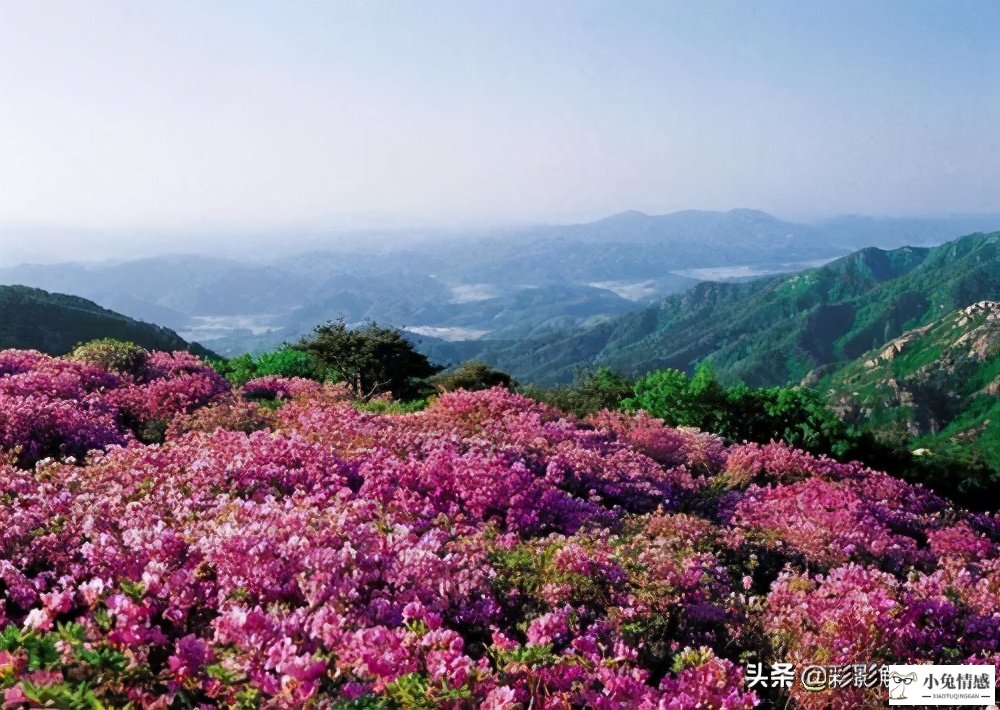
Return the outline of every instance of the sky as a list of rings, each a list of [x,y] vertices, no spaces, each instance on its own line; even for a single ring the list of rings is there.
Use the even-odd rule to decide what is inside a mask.
[[[683,209],[757,208],[794,220],[838,214],[925,215],[1000,211],[1000,0],[791,2],[479,0],[404,2],[350,2],[223,0],[0,0],[0,248],[30,252],[37,244],[75,238],[112,245],[186,234],[218,240],[245,232],[417,227],[444,228],[588,220],[628,209],[662,213]]]

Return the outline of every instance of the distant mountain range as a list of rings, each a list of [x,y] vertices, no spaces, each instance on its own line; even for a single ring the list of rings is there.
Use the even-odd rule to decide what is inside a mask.
[[[438,362],[480,358],[531,382],[552,383],[570,380],[578,367],[605,364],[633,375],[667,367],[689,369],[702,360],[710,360],[723,380],[738,380],[753,385],[774,385],[818,378],[825,367],[849,361],[901,334],[904,330],[927,324],[953,310],[983,300],[1000,300],[1000,233],[970,235],[934,248],[865,249],[818,268],[746,282],[699,284],[654,306],[588,327],[519,340],[483,339],[471,342],[449,343],[422,338],[421,347]]]
[[[316,324],[341,316],[352,323],[369,319],[406,329],[416,346],[440,364],[480,359],[512,374],[523,383],[554,384],[571,381],[579,369],[607,365],[631,376],[669,367],[688,370],[707,359],[725,384],[740,381],[754,386],[805,383],[827,393],[844,421],[887,437],[910,438],[930,456],[956,450],[1000,471],[1000,231],[972,234],[931,246],[866,247],[840,256],[851,243],[939,242],[948,230],[978,220],[879,220],[849,217],[809,226],[797,225],[748,209],[725,213],[685,212],[656,217],[630,211],[590,224],[518,232],[474,242],[445,242],[383,253],[310,252],[263,263],[193,256],[158,257],[117,263],[29,265],[0,269],[0,279],[26,285],[0,286],[0,347],[31,348],[62,355],[81,342],[104,336],[130,340],[150,349],[187,349],[201,355],[214,354],[190,340],[206,338],[212,349],[229,355],[266,349],[306,333]],[[778,274],[819,260],[823,265]]]
[[[369,320],[408,329],[434,349],[438,341],[474,341],[481,338],[509,343],[581,329],[605,328],[626,314],[644,309],[703,280],[734,280],[796,270],[843,255],[860,245],[934,244],[976,229],[1000,229],[1000,215],[923,220],[846,217],[815,224],[790,223],[759,211],[742,209],[725,212],[687,211],[657,216],[628,211],[592,223],[504,230],[468,238],[442,237],[404,247],[309,252],[263,262],[182,255],[112,262],[20,265],[0,269],[0,283],[21,284],[81,296],[130,317],[160,323],[227,355],[264,350],[305,333],[320,322],[341,317],[353,323]],[[524,371],[534,376],[551,358],[541,357]],[[551,377],[566,378],[565,367]],[[464,343],[456,347],[475,350],[477,346]]]
[[[173,331],[163,327],[137,321],[106,309],[79,297],[51,293],[38,289],[19,286],[0,286],[0,349],[12,348],[33,349],[55,355],[66,354],[80,343],[99,338],[112,338],[131,341],[151,350],[188,350],[201,356],[211,356],[212,352],[196,344],[188,343]]]

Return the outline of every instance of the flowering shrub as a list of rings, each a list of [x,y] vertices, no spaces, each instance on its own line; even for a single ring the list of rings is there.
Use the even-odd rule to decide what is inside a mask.
[[[249,399],[268,399],[283,400],[298,397],[317,396],[322,390],[323,385],[313,380],[296,377],[288,378],[277,376],[266,376],[249,380],[241,389],[243,396]]]
[[[656,419],[641,411],[631,416],[618,412],[610,412],[605,410],[589,418],[597,427],[613,432],[627,441],[637,450],[664,465],[673,466],[685,464],[707,473],[717,473],[726,461],[726,450],[720,437],[684,427],[674,428],[665,426],[662,420]]]
[[[0,393],[0,449],[9,451],[20,464],[29,466],[46,457],[65,457],[82,458],[89,450],[124,444],[127,440],[127,434],[121,430],[114,418],[106,413],[94,411],[80,402],[41,395],[13,396]]]
[[[0,351],[0,448],[11,453],[21,465],[31,466],[43,458],[84,457],[89,450],[125,444],[154,420],[166,421],[179,414],[188,413],[222,396],[229,388],[228,383],[194,356],[187,353],[156,353],[144,358],[141,375],[111,372],[92,362],[84,362],[92,352],[87,350],[71,359],[53,358],[36,352]]]
[[[103,402],[107,393],[122,384],[118,377],[96,366],[48,357],[38,352],[0,351],[0,450],[6,450],[20,465],[29,466],[46,457],[83,457],[89,450],[125,443],[130,436],[117,424],[115,411]]]
[[[769,488],[751,487],[736,507],[730,522],[738,529],[743,529],[801,553],[808,560],[819,565],[830,566],[858,559],[897,570],[920,563],[927,554],[921,554],[915,538],[894,532],[881,520],[869,502],[847,485],[812,478],[784,486]]]
[[[276,419],[274,413],[255,402],[248,402],[236,397],[227,397],[188,414],[179,414],[172,419],[166,431],[166,438],[177,438],[186,433],[195,431],[210,433],[219,429],[249,433],[260,430],[273,427]]]
[[[355,410],[341,388],[272,377],[235,393],[193,356],[152,353],[141,376],[111,373],[91,365],[8,351],[0,353],[0,547],[0,690],[7,706],[299,706],[555,708],[752,708],[764,700],[810,707],[881,704],[880,691],[849,688],[812,695],[793,688],[745,687],[743,662],[862,663],[923,660],[997,663],[1000,657],[1000,525],[995,516],[970,515],[919,487],[862,467],[813,457],[780,444],[726,447],[715,437],[667,427],[651,417],[600,413],[584,422],[503,389],[443,394],[417,414],[377,414]],[[133,427],[149,420],[165,421],[164,442],[145,445]],[[256,390],[289,400],[274,413],[245,397]]]
[[[141,427],[155,420],[167,420],[179,414],[188,414],[228,393],[231,386],[219,373],[190,353],[182,352],[169,353],[155,352],[148,359],[142,376],[115,391],[108,399],[118,408],[124,420],[132,427]]]

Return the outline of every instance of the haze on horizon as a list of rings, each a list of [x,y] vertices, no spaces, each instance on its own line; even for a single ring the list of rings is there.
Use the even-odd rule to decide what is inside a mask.
[[[479,226],[584,221],[632,208],[654,214],[686,209],[757,208],[793,220],[838,214],[921,215],[1000,212],[1000,2],[502,2],[162,2],[40,0],[36,2],[0,2],[0,250],[27,254],[87,249],[91,257],[146,251],[175,234],[194,235],[201,245],[232,243],[241,232]]]

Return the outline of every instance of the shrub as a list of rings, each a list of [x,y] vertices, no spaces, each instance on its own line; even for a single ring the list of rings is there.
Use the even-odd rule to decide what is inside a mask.
[[[235,386],[241,387],[251,380],[262,377],[303,378],[317,380],[322,379],[309,354],[285,344],[276,350],[255,355],[246,354],[223,361],[214,361],[210,364]]]
[[[289,378],[320,379],[319,374],[309,354],[286,345],[276,350],[258,355],[255,362],[258,376],[277,376]]]
[[[523,388],[522,392],[531,398],[558,408],[562,411],[584,417],[605,410],[619,409],[623,401],[632,394],[632,382],[608,367],[602,367],[595,370],[580,369],[576,372],[574,384],[545,388],[530,385]]]
[[[179,415],[172,420],[165,434],[167,439],[175,439],[189,432],[203,432],[210,433],[219,429],[248,433],[272,427],[275,422],[275,415],[255,402],[249,402],[233,396],[197,410],[192,413]]]
[[[118,374],[129,375],[137,377],[142,375],[149,357],[149,352],[134,343],[107,338],[90,341],[76,347],[67,358],[71,360],[99,366],[104,369]]]
[[[359,411],[378,414],[407,414],[417,412],[423,410],[428,404],[428,400],[423,398],[404,402],[395,401],[390,398],[381,397],[371,399],[366,401],[358,400],[353,403],[355,408]]]
[[[709,365],[702,363],[692,376],[675,369],[662,370],[647,375],[636,382],[633,396],[624,400],[623,407],[630,411],[643,410],[673,426],[687,426],[722,435],[729,443],[749,442],[766,443],[773,440],[780,440],[813,452],[842,455],[851,450],[855,443],[847,428],[827,406],[823,397],[814,391],[799,387],[751,388],[741,384],[726,389],[719,384]]]
[[[882,469],[910,480],[920,482],[964,505],[977,510],[994,510],[1000,500],[997,488],[1000,475],[982,461],[944,449],[922,456],[913,456],[909,449],[912,443],[907,434],[891,430],[880,436],[848,427],[827,404],[821,393],[802,387],[751,388],[739,383],[727,389],[718,384],[710,367],[703,363],[691,377],[678,370],[662,370],[643,377],[635,385],[633,396],[624,400],[623,407],[630,411],[644,411],[664,420],[669,426],[692,427],[721,435],[728,443],[781,441],[814,453],[829,455],[842,460],[862,460],[872,467]]]
[[[240,389],[244,398],[252,400],[271,400],[280,401],[300,397],[316,396],[323,390],[324,386],[313,380],[295,377],[289,378],[278,376],[262,376],[249,381]]]
[[[247,382],[258,376],[258,368],[254,358],[251,354],[247,353],[227,360],[212,360],[208,363],[234,386],[241,387]]]
[[[437,374],[429,379],[429,383],[433,385],[441,392],[448,392],[461,389],[469,391],[483,390],[498,386],[510,389],[512,388],[512,378],[506,373],[493,369],[488,365],[480,361],[472,360]]]

